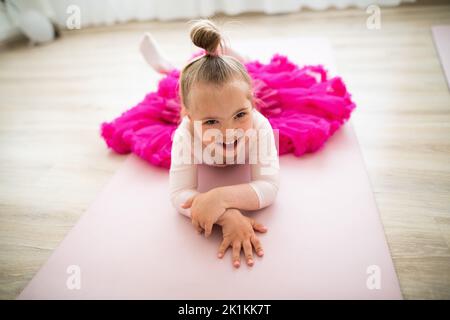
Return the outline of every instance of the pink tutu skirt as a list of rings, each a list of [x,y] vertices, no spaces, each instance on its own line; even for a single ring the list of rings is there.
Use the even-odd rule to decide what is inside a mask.
[[[298,67],[285,56],[275,53],[267,65],[256,60],[248,62],[245,66],[253,81],[253,88],[256,99],[256,107],[270,122],[274,130],[278,130],[280,156],[291,152],[296,156],[317,151],[350,116],[355,106],[343,81],[339,76],[329,79],[323,65]],[[142,101],[112,121],[101,124],[101,134],[108,147],[120,154],[134,153],[152,165],[170,168],[171,156],[172,135],[180,121],[180,99],[178,95],[178,83],[180,72],[176,68],[159,81],[157,90],[146,95]],[[200,52],[193,57],[204,53]]]

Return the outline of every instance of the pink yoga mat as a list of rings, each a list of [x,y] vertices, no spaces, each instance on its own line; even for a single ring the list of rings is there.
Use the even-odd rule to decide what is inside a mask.
[[[269,227],[269,232],[260,237],[265,250],[265,257],[256,259],[253,268],[243,264],[239,270],[232,267],[230,251],[221,261],[216,255],[220,240],[220,229],[216,228],[211,238],[207,239],[195,232],[189,220],[177,213],[169,204],[168,191],[168,171],[153,167],[131,155],[103,191],[20,295],[18,299],[123,299],[376,299],[401,299],[400,289],[357,140],[349,122],[329,140],[319,152],[299,158],[289,155],[280,157],[281,173],[280,191],[275,205],[250,214]],[[213,186],[242,182],[248,178],[248,167],[211,168],[202,166],[199,171],[200,187],[203,191]],[[305,45],[310,54],[331,57],[329,45],[318,45],[316,41],[296,39],[296,45]],[[266,46],[264,50],[277,50]]]
[[[444,74],[446,78],[448,86],[450,90],[450,25],[444,25],[440,26],[432,26],[432,32],[436,48],[440,59]]]

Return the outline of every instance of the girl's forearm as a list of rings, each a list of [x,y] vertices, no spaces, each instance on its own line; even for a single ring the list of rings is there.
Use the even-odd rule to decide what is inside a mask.
[[[259,200],[258,196],[253,188],[248,184],[242,184],[218,187],[211,190],[222,204],[226,208],[234,208],[244,210],[258,210],[260,207]]]

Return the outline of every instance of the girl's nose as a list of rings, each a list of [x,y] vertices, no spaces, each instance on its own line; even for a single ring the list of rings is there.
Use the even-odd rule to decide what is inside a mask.
[[[225,142],[228,140],[232,140],[236,138],[236,134],[235,130],[237,130],[234,128],[227,128],[221,131],[224,143]]]

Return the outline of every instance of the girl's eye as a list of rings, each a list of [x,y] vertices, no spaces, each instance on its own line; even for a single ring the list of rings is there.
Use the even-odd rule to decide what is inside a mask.
[[[213,125],[217,123],[217,120],[211,119],[209,120],[207,120],[203,123],[206,125]]]
[[[234,117],[239,118],[241,118],[245,116],[246,114],[246,112],[240,112]]]

